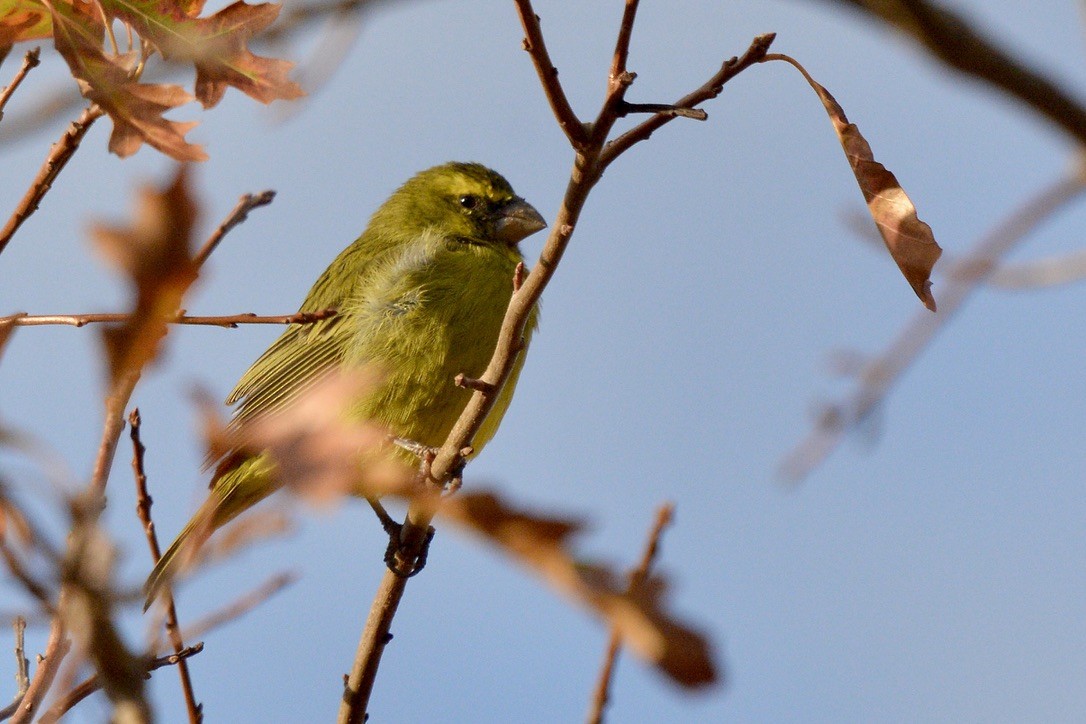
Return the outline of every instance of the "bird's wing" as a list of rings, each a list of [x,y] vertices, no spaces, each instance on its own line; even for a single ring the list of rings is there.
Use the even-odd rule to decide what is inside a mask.
[[[241,402],[232,421],[237,424],[257,416],[278,411],[340,364],[349,342],[348,323],[339,316],[308,326],[292,327],[279,337],[244,374],[227,400],[228,405]]]
[[[237,424],[256,416],[278,411],[341,363],[351,341],[351,324],[344,307],[373,264],[365,235],[345,249],[317,280],[300,307],[300,312],[314,312],[330,308],[339,309],[340,315],[309,325],[291,326],[269,347],[241,378],[227,400],[227,404],[241,403],[232,422]]]

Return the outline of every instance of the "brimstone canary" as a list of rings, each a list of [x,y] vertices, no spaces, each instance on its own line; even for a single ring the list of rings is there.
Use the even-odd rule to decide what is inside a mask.
[[[427,446],[441,446],[472,393],[453,384],[457,373],[478,378],[490,360],[511,294],[516,266],[523,261],[517,242],[546,226],[542,217],[497,173],[476,163],[448,163],[421,172],[406,182],[374,213],[364,233],[338,255],[312,286],[299,311],[338,310],[338,316],[309,325],[292,325],[263,353],[242,377],[226,402],[236,403],[235,424],[282,410],[325,374],[372,365],[380,366],[381,381],[352,406],[352,414],[382,425],[398,437]],[[209,497],[153,569],[145,587],[148,605],[176,572],[180,551],[200,546],[213,531],[281,487],[268,454],[229,457],[214,474]],[[509,404],[536,321],[535,310],[525,328],[524,347],[499,398],[471,444],[477,453],[492,438]]]

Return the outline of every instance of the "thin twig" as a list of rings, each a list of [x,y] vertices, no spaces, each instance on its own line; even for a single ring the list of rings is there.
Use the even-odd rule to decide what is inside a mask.
[[[428,468],[436,491],[462,467],[464,452],[494,405],[522,349],[525,326],[542,293],[561,260],[588,195],[610,162],[675,116],[659,112],[609,144],[600,129],[610,129],[633,76],[623,68],[637,3],[633,0],[627,2],[612,64],[613,74],[597,120],[586,129],[571,111],[549,56],[530,0],[514,1],[526,36],[525,48],[529,53],[558,122],[565,132],[576,156],[563,201],[536,265],[510,299],[490,362],[478,381],[485,384],[474,390],[462,413]],[[429,533],[430,521],[437,504],[425,494],[411,504],[400,534],[400,549],[394,555],[397,572],[386,570],[374,599],[348,676],[337,721],[342,724],[363,722],[392,621],[408,580],[401,572],[414,570]],[[690,107],[720,94],[722,84],[763,57],[773,39],[772,34],[757,37],[743,57],[727,61],[709,82],[676,104],[680,107]]]
[[[87,697],[102,688],[103,684],[98,674],[94,674],[70,690],[45,712],[39,720],[39,724],[49,724],[57,721],[80,702]],[[147,667],[147,678],[150,678],[150,673],[164,667],[175,665],[180,666],[187,665],[187,659],[201,652],[205,645],[201,642],[171,654],[162,656],[151,660]]]
[[[22,703],[30,684],[29,671],[29,662],[25,655],[25,639],[26,619],[21,615],[15,617],[13,624],[15,639],[16,675],[17,691],[12,703],[0,710],[0,721],[10,718]]]
[[[720,69],[702,86],[670,105],[677,109],[683,108],[692,109],[701,104],[718,96],[722,90],[723,85],[742,71],[759,62],[766,54],[775,38],[775,33],[767,33],[754,38],[747,50],[742,56],[731,58],[723,63]],[[616,158],[637,143],[648,139],[654,132],[678,116],[674,111],[655,114],[606,144],[601,156],[601,163],[605,168]]]
[[[517,9],[525,35],[522,46],[530,55],[547,99],[560,127],[574,148],[579,148],[588,142],[589,135],[584,125],[574,112],[558,79],[558,71],[551,61],[541,30],[539,18],[533,11],[530,0],[516,0]]]
[[[130,436],[133,447],[132,467],[137,493],[137,514],[142,524],[154,565],[162,556],[151,512],[153,501],[148,491],[144,460],[146,449],[142,443],[140,434],[141,420],[138,407],[129,414]],[[181,636],[175,602],[168,584],[161,595],[165,605],[165,628],[175,653],[179,657],[186,648]],[[184,658],[179,658],[177,666],[190,724],[199,724],[202,720],[202,706],[196,699],[188,666]]]
[[[85,109],[77,120],[73,122],[53,146],[31,185],[0,233],[0,254],[4,250],[19,227],[37,210],[42,199],[51,187],[57,176],[78,149],[83,138],[90,126],[105,113],[100,107],[93,103]]]
[[[893,3],[882,0],[836,0],[877,18],[920,43],[929,53],[954,69],[982,80],[1025,104],[1076,139],[1080,145],[1086,144],[1086,108],[1070,94],[1045,75],[1028,66],[1024,61],[983,35],[978,26],[967,21],[965,17],[926,0],[897,0]]]
[[[844,401],[826,406],[819,416],[813,429],[782,462],[779,473],[786,480],[795,482],[806,476],[834,450],[847,432],[860,425],[885,398],[894,385],[977,288],[986,283],[1001,259],[1043,222],[1086,191],[1086,176],[1078,169],[1059,179],[1029,199],[1000,223],[965,256],[956,261],[945,272],[946,284],[940,294],[939,312],[935,316],[926,311],[914,317],[883,352],[863,365],[856,374],[857,382],[854,390]]]
[[[617,628],[612,627],[607,647],[587,719],[590,724],[600,724],[603,720],[604,711],[609,701],[609,692],[622,638]],[[658,508],[656,518],[647,540],[642,558],[637,567],[630,572],[627,593],[632,595],[644,584],[651,567],[657,556],[662,533],[672,521],[674,506],[670,503],[665,503]]]
[[[3,111],[14,92],[19,86],[32,68],[36,67],[40,62],[40,47],[36,47],[26,52],[24,56],[22,64],[19,70],[13,78],[11,83],[0,93],[0,120],[3,120]]]
[[[220,316],[194,316],[186,314],[184,310],[178,310],[172,318],[167,319],[167,324],[177,324],[236,328],[240,325],[255,324],[310,324],[337,316],[337,310],[331,308],[312,312],[298,312],[293,314],[265,316],[248,313]],[[0,318],[0,326],[36,326],[55,325],[81,327],[91,324],[107,323],[123,323],[131,319],[132,315],[124,313],[100,313],[65,315],[31,315],[23,313],[19,313]]]
[[[11,724],[25,724],[30,721],[55,678],[62,662],[70,649],[71,644],[67,636],[65,627],[59,616],[54,616],[46,646],[29,686],[21,703],[11,719]]]
[[[231,230],[246,220],[250,211],[269,204],[274,200],[275,191],[266,190],[257,194],[244,194],[233,209],[211,235],[200,250],[195,255],[194,262],[198,267],[202,266],[217,247],[225,235]]]

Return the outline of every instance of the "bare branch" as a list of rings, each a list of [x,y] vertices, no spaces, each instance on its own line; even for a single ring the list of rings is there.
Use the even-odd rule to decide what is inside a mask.
[[[32,68],[36,67],[40,62],[40,47],[36,47],[26,52],[21,66],[19,70],[13,78],[11,83],[0,93],[0,122],[3,118],[3,111],[14,92],[19,86]]]
[[[152,563],[157,563],[161,556],[161,551],[151,513],[153,502],[147,487],[147,479],[144,462],[146,449],[140,438],[141,418],[137,407],[129,414],[130,436],[133,447],[132,465],[137,494],[137,514],[142,524],[152,558]],[[176,656],[179,676],[190,724],[199,724],[203,720],[202,705],[196,701],[191,678],[187,663],[181,655],[186,649],[180,633],[176,607],[172,592],[168,585],[161,596],[166,608],[165,627]]]
[[[257,208],[268,205],[274,200],[275,191],[266,190],[257,194],[245,194],[241,196],[237,204],[213,233],[194,257],[194,262],[198,267],[202,266],[217,247],[225,235],[232,229],[246,220],[249,212]]]
[[[73,708],[84,699],[102,688],[103,684],[99,676],[95,674],[83,681],[58,700],[39,720],[40,724],[44,724],[59,721],[61,717]],[[146,670],[149,678],[150,673],[166,666],[187,666],[187,659],[201,652],[205,645],[201,642],[175,653],[158,657],[150,661]]]
[[[1072,136],[1081,144],[1086,144],[1086,109],[1066,91],[982,34],[962,16],[925,0],[898,0],[892,3],[881,0],[835,0],[880,19],[903,34],[910,35],[934,56],[956,70],[980,79],[1027,105]]]
[[[194,316],[186,314],[184,310],[178,310],[173,317],[166,320],[168,324],[174,324],[236,328],[240,325],[257,324],[293,324],[306,325],[334,317],[338,312],[334,309],[325,309],[312,312],[298,312],[293,314],[264,316],[253,313],[245,313],[221,316]],[[127,322],[133,317],[129,313],[98,313],[67,315],[31,315],[23,313],[18,313],[0,318],[0,327],[59,325],[81,327],[91,324],[110,324]]]
[[[59,670],[62,662],[70,649],[71,644],[63,623],[59,617],[54,617],[51,625],[49,637],[30,684],[17,710],[11,718],[12,724],[25,724],[31,720]]]
[[[566,135],[570,143],[576,150],[588,142],[588,132],[573,110],[558,79],[558,71],[551,61],[542,33],[538,17],[533,10],[530,0],[515,0],[518,12],[525,35],[522,47],[529,53],[552,111],[558,120],[559,125]]]
[[[74,154],[91,125],[105,113],[101,108],[92,103],[85,109],[77,120],[73,122],[52,147],[46,159],[25,195],[0,232],[0,254],[4,250],[19,227],[37,210],[42,199],[51,187],[57,176]]]
[[[764,58],[775,38],[775,33],[767,33],[754,38],[747,50],[742,56],[731,58],[723,63],[720,69],[702,86],[672,104],[673,109],[693,109],[700,104],[717,97],[722,91],[723,85],[742,71],[759,62]],[[657,113],[613,140],[607,143],[601,155],[600,163],[605,167],[621,154],[637,143],[646,140],[657,130],[677,116],[674,111]]]
[[[29,662],[25,655],[25,639],[26,619],[22,616],[16,616],[13,622],[15,638],[16,676],[17,690],[13,702],[0,711],[0,720],[5,720],[11,717],[22,703],[30,684],[29,671]]]

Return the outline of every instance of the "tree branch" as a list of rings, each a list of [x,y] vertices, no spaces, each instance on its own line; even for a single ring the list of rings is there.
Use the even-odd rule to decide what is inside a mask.
[[[55,678],[62,662],[70,648],[70,642],[66,634],[65,627],[59,616],[55,616],[51,624],[49,637],[35,673],[25,694],[11,720],[11,724],[25,724],[30,721]]]
[[[525,49],[529,52],[548,100],[576,155],[563,200],[536,265],[516,288],[510,300],[493,354],[464,410],[428,468],[433,489],[412,502],[400,534],[400,550],[395,553],[397,570],[412,571],[424,544],[440,490],[463,464],[463,453],[492,408],[520,353],[526,322],[555,271],[570,240],[587,196],[612,160],[673,118],[674,114],[658,113],[614,141],[607,142],[605,136],[616,120],[625,90],[634,78],[624,68],[637,4],[636,0],[627,0],[611,66],[612,77],[597,120],[586,130],[570,109],[548,53],[530,0],[514,0],[526,36]],[[386,569],[372,605],[345,688],[338,718],[340,724],[363,722],[382,654],[389,640],[389,629],[409,578]],[[770,34],[757,37],[742,58],[729,60],[706,84],[675,105],[687,108],[718,95],[725,82],[763,57],[774,37]]]
[[[86,679],[72,689],[45,712],[39,720],[42,724],[55,722],[84,699],[102,688],[103,683],[99,675],[95,674]],[[201,652],[205,645],[201,642],[183,649],[172,654],[161,656],[149,661],[146,671],[149,679],[150,673],[164,667],[175,665],[179,666],[186,665],[187,659]]]
[[[129,414],[130,436],[133,447],[132,465],[137,494],[137,514],[142,524],[154,565],[162,556],[151,512],[153,501],[148,491],[144,460],[146,449],[140,438],[141,419],[138,407]],[[161,596],[165,606],[165,628],[175,653],[178,657],[177,666],[188,717],[190,724],[199,724],[203,720],[202,705],[196,701],[190,674],[186,660],[181,655],[186,649],[180,633],[175,602],[170,587],[167,585]]]
[[[31,69],[40,64],[40,47],[36,47],[26,52],[21,66],[13,78],[11,83],[0,93],[0,121],[2,121],[4,109],[13,94],[25,78]]]
[[[0,711],[0,721],[10,718],[22,703],[30,684],[29,671],[29,662],[25,655],[25,639],[26,619],[22,616],[16,616],[13,623],[15,639],[16,675],[17,691],[12,703]]]
[[[72,123],[53,146],[30,187],[0,232],[0,254],[4,250],[19,227],[37,210],[42,199],[51,187],[57,176],[74,154],[91,125],[105,113],[100,107],[93,103],[85,109],[77,120]]]
[[[245,194],[241,196],[237,204],[212,234],[194,257],[194,262],[200,268],[216,248],[226,234],[235,227],[247,220],[249,212],[257,208],[268,205],[274,200],[275,190],[266,190],[257,194]]]
[[[313,312],[302,312],[286,315],[261,316],[254,313],[245,313],[221,316],[194,316],[186,314],[184,310],[179,310],[170,318],[166,320],[168,324],[215,326],[227,328],[236,328],[240,325],[257,324],[295,324],[306,325],[334,317],[338,311],[334,309],[326,309]],[[31,315],[24,313],[19,313],[0,318],[0,326],[35,326],[56,325],[81,327],[91,324],[110,323],[125,323],[133,317],[129,313],[98,313],[67,315]]]
[[[558,71],[551,61],[541,30],[539,18],[533,11],[530,0],[515,0],[519,16],[525,36],[522,45],[523,49],[529,53],[547,99],[560,127],[573,147],[578,148],[588,142],[588,132],[573,110],[558,79]]]

